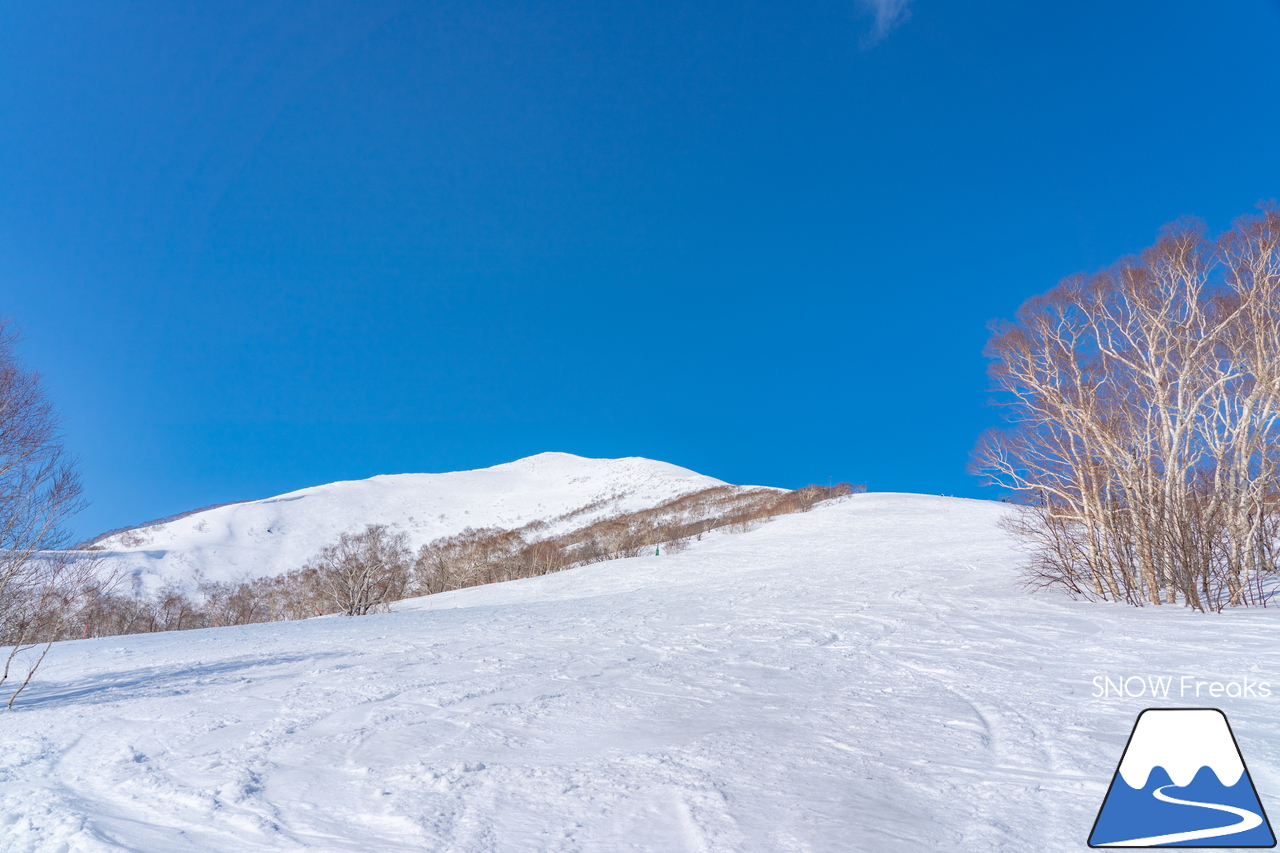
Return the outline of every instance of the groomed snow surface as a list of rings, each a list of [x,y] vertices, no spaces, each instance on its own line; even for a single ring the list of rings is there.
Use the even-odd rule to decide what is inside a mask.
[[[609,562],[544,577],[413,600],[392,614],[82,641],[57,645],[18,708],[0,716],[0,849],[11,851],[656,851],[1080,851],[1140,709],[1151,706],[1221,706],[1229,718],[1265,807],[1280,793],[1280,695],[1185,699],[1095,698],[1094,676],[1190,675],[1216,681],[1276,681],[1277,612],[1270,608],[1201,616],[1181,609],[1092,604],[1018,590],[1015,552],[996,525],[1001,505],[940,497],[867,493],[776,520],[746,534],[710,536],[684,553]]]

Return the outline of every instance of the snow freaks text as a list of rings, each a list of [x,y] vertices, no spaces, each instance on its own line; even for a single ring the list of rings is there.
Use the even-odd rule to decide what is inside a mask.
[[[1246,676],[1238,680],[1218,681],[1192,676],[1170,676],[1138,675],[1113,677],[1101,675],[1092,678],[1093,692],[1090,698],[1160,698],[1201,699],[1229,697],[1234,698],[1267,698],[1272,695],[1269,682],[1253,680]]]

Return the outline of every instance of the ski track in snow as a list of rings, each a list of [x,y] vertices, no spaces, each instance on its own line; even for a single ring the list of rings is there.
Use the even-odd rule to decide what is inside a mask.
[[[16,710],[0,716],[0,851],[612,851],[1050,851],[1082,849],[1138,711],[1152,705],[1211,705],[1210,700],[1092,699],[1094,675],[1173,674],[1269,680],[1279,613],[1261,609],[1203,616],[1182,609],[1090,604],[1018,589],[1015,552],[996,526],[1000,504],[938,497],[866,494],[779,519],[743,535],[711,535],[680,555],[613,561],[537,578],[408,601],[394,614],[70,642],[57,646]],[[1222,699],[1264,802],[1279,789],[1280,720],[1270,699]]]

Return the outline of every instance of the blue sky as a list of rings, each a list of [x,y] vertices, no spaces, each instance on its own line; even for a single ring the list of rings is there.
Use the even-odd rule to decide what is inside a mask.
[[[986,404],[985,325],[1072,272],[1097,268],[1148,244],[1162,223],[1193,213],[1217,230],[1280,192],[1280,7],[1277,2],[882,2],[609,2],[58,2],[0,5],[0,311],[24,330],[23,358],[44,374],[93,504],[72,525],[80,536],[200,506],[376,474],[478,468],[546,450],[665,459],[733,482],[789,486],[848,479],[878,490],[993,496],[964,470],[975,437],[999,415]]]

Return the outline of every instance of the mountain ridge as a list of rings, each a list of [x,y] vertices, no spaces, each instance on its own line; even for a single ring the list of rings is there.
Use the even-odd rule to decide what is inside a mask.
[[[641,457],[594,459],[558,452],[548,452],[481,469],[429,474],[383,474],[361,480],[337,481],[255,500],[219,505],[98,537],[92,546],[107,570],[128,578],[135,592],[153,594],[167,585],[189,591],[203,581],[232,581],[271,576],[296,568],[342,532],[354,532],[369,524],[381,524],[407,534],[412,548],[472,528],[519,528],[534,522],[546,522],[548,534],[595,521],[617,513],[646,509],[680,495],[727,483],[679,466]]]

